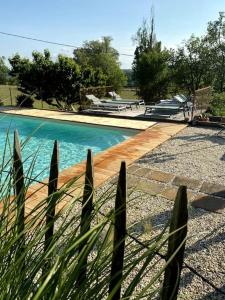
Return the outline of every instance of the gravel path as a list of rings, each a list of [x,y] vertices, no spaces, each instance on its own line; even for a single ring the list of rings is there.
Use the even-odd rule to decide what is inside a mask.
[[[202,179],[219,184],[225,184],[225,131],[217,136],[217,134],[220,130],[216,128],[187,127],[174,137],[164,143],[139,160],[138,163],[142,166],[147,166],[167,172],[196,179]]]
[[[225,134],[220,134],[220,138],[216,135],[220,130],[212,128],[206,128],[188,127],[174,137],[152,151],[137,162],[142,167],[147,167],[178,175],[204,180],[221,184],[225,184]],[[225,227],[224,214],[214,213],[190,206],[189,211],[188,239],[186,245],[185,262],[190,266],[196,270],[222,291],[225,293],[225,261],[224,257],[225,249]],[[143,238],[148,237],[162,229],[169,218],[173,206],[173,202],[159,196],[151,196],[143,192],[134,191],[131,197],[135,199],[128,207],[128,224],[131,231],[135,234],[142,234]],[[225,299],[225,295],[218,292],[185,267],[182,271],[182,276],[179,295],[178,299],[207,300],[220,300]],[[110,184],[106,184],[100,192],[104,191]],[[144,280],[149,281],[148,276]]]
[[[142,166],[149,167],[166,172],[191,178],[204,180],[215,183],[225,185],[225,132],[220,132],[220,129],[216,128],[187,127],[174,137],[152,151],[137,162]],[[225,292],[225,261],[224,257],[225,249],[225,225],[224,214],[210,213],[200,209],[190,208],[189,215],[189,227],[188,240],[186,250],[186,262],[197,270],[204,276]],[[225,299],[225,295],[220,294],[196,276],[186,269],[184,269],[182,278],[180,294],[180,299],[196,299],[200,300],[217,299]],[[160,202],[160,206],[164,205],[165,211],[167,210],[166,199],[158,199],[156,207]]]

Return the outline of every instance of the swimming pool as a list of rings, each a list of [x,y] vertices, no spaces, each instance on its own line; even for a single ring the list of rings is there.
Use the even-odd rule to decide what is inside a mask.
[[[22,142],[31,137],[22,150],[22,155],[24,163],[24,168],[27,172],[32,161],[31,154],[35,155],[38,150],[38,153],[31,177],[41,180],[49,176],[49,167],[54,140],[59,141],[59,156],[60,162],[59,166],[61,171],[75,164],[80,162],[86,158],[87,149],[91,148],[94,154],[95,154],[113,146],[123,141],[136,134],[138,130],[132,130],[115,128],[104,126],[89,125],[77,123],[73,123],[61,121],[54,121],[45,119],[20,116],[15,116],[4,114],[0,114],[0,159],[2,160],[4,150],[4,146],[6,142],[6,133],[9,128],[9,136],[12,146],[13,140],[13,133],[15,129],[17,129]],[[7,145],[6,157],[10,157],[10,150]]]

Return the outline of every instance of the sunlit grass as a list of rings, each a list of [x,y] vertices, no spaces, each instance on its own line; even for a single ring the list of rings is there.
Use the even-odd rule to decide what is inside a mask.
[[[121,98],[128,99],[138,99],[138,96],[137,96],[135,88],[125,88],[121,90],[119,94],[120,94]]]
[[[4,106],[12,106],[10,105],[16,106],[16,96],[21,94],[22,93],[18,90],[17,86],[5,85],[0,85],[0,99],[3,100]],[[34,105],[33,103],[34,108],[41,109],[56,109],[56,107],[49,105],[43,101],[38,100],[34,100]]]

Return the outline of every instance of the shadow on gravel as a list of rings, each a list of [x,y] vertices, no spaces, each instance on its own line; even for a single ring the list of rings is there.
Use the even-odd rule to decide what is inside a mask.
[[[136,223],[130,226],[129,231],[135,234],[142,234],[146,232],[145,227],[145,225],[148,229],[149,232],[149,226],[147,225],[151,225],[151,229],[154,230],[162,230],[165,226],[169,220],[171,215],[171,209],[168,209],[155,215],[153,211],[149,212],[149,216],[142,219]],[[189,219],[194,219],[198,218],[203,215],[208,214],[211,212],[201,209],[199,209],[199,211],[198,215],[193,214],[192,212],[195,208],[191,206],[189,206]],[[171,200],[171,207],[173,202]],[[170,201],[165,199],[166,202]],[[155,201],[157,201],[157,198],[155,198]]]
[[[197,152],[201,150],[212,149],[215,147],[223,145],[225,145],[225,139],[223,144],[215,145],[213,145],[206,147],[205,146],[190,150],[186,151],[183,151],[172,154],[166,153],[168,152],[164,152],[153,154],[155,153],[150,153],[141,158],[138,162],[139,164],[146,163],[156,163],[154,164],[175,160],[178,155],[182,156],[185,154]],[[224,160],[225,153],[220,159],[220,160]],[[188,147],[188,144],[187,145]]]
[[[129,231],[130,233],[135,234],[143,234],[151,231],[148,229],[155,230],[159,230],[161,231],[165,226],[169,219],[171,214],[171,210],[167,210],[167,211],[162,212],[159,214],[155,215],[151,215],[148,217],[143,219],[131,226],[130,225]]]
[[[215,134],[211,135],[205,134],[201,134],[195,133],[197,134],[188,135],[176,136],[171,139],[176,140],[181,140],[188,141],[187,145],[191,142],[208,141],[214,143],[214,144],[223,145],[225,144],[225,130],[223,131],[221,131],[217,129],[215,129]],[[185,144],[182,144],[182,146],[185,146]],[[212,131],[212,128],[211,129]]]
[[[199,147],[195,149],[184,151],[178,151],[175,153],[171,154],[166,152],[154,153],[149,153],[139,160],[139,163],[146,163],[146,161],[149,163],[161,163],[173,160],[175,160],[178,155],[182,155],[195,152],[202,150],[203,150],[225,145],[225,131],[217,136],[218,130],[217,128],[214,135],[201,134],[185,135],[172,137],[170,141],[173,140],[178,140],[187,141],[187,143],[183,143],[183,144],[179,146],[189,146],[191,142],[192,143],[197,142],[205,142],[207,141],[212,143],[212,145],[208,146],[203,146],[199,145]],[[221,160],[225,160],[225,153],[221,158]]]
[[[225,299],[225,295],[222,293],[225,293],[225,285],[222,286],[218,286],[218,288],[222,291],[220,292],[216,290],[215,290],[206,294],[207,295],[201,296],[198,298],[198,300],[220,300]],[[180,284],[182,287],[182,289],[184,289],[191,285],[194,278],[198,278],[203,284],[202,278],[201,280],[197,275],[190,271],[188,272],[187,272],[183,275],[182,275]],[[204,283],[204,285],[207,285],[207,283]],[[211,287],[210,287],[211,289],[213,288]]]
[[[217,291],[212,291],[214,292],[209,293],[206,295],[198,299],[199,300],[224,300],[225,298],[225,294],[223,294]],[[219,287],[220,290],[224,293],[225,293],[225,285],[221,286],[223,287]]]
[[[174,154],[176,155],[165,153],[167,152],[160,152],[162,153],[153,154],[155,153],[150,153],[139,159],[138,163],[140,164],[148,162],[149,163],[161,163],[169,161],[175,160],[177,155],[180,155],[178,154]]]
[[[165,226],[169,220],[171,215],[171,210],[166,210],[154,215],[152,211],[149,216],[142,219],[133,225],[130,226],[130,228],[131,232],[136,234],[136,233],[140,234],[145,233],[145,226],[147,225],[151,225],[152,230],[162,230]],[[193,249],[188,250],[188,248],[186,249],[186,253],[195,251],[196,252],[197,252],[195,248],[197,247],[199,252],[200,251],[205,248],[207,247],[205,239],[209,237],[213,233],[221,228],[225,227],[225,225],[224,224],[216,228],[212,230],[214,231],[204,236],[203,240],[198,240],[195,244],[191,246]],[[189,206],[189,220],[198,218],[202,216],[202,215],[206,215],[212,213],[212,212],[202,209],[194,208],[191,206]],[[218,236],[218,241],[215,237],[210,241],[209,239],[207,242],[209,244],[215,243],[217,242],[218,243],[221,239],[225,241],[225,232],[222,236]],[[198,214],[196,215],[191,212],[196,209],[198,209]],[[198,244],[201,244],[204,240],[204,246],[203,244],[201,249],[200,249]],[[168,200],[164,199],[166,200],[164,201],[170,201]],[[149,230],[149,226],[147,226],[148,228]],[[157,202],[157,197],[156,200]]]
[[[184,275],[183,272],[185,269],[183,268],[181,275],[180,288],[181,286],[183,290],[184,289],[191,285],[195,275],[194,273],[190,271],[186,271],[186,272]]]
[[[213,228],[213,230],[209,233],[207,234],[203,237],[193,244],[187,247],[186,246],[185,253],[187,257],[190,254],[205,250],[209,248],[209,246],[225,242],[225,232],[220,232],[215,236],[211,237],[215,232],[220,230],[220,229],[224,228],[225,225],[223,223],[222,225],[217,227],[218,228]]]
[[[217,274],[216,270],[212,271],[213,272],[215,271],[214,275],[210,276],[205,273],[204,269],[205,268],[201,269],[201,253],[207,253],[209,250],[209,254],[213,246],[218,247],[225,242],[224,223],[217,226],[213,226],[209,228],[206,228],[206,233],[202,232],[201,237],[194,241],[190,241],[190,245],[187,244],[185,252],[185,259],[186,263],[196,270],[213,284],[217,287],[217,282],[218,282],[216,278]],[[156,231],[160,231],[164,228],[167,223],[169,219],[171,214],[171,210],[167,208],[166,210],[156,214],[152,211],[148,217],[144,218],[137,223],[130,227],[129,232],[134,235],[140,235],[146,233],[150,234],[151,230]],[[192,282],[197,275],[190,271],[186,269],[187,271],[182,274],[181,284],[182,288],[186,289],[193,284]],[[189,220],[197,219],[204,215],[212,214],[212,212],[201,209],[190,207],[189,210]],[[225,295],[215,290],[211,292],[204,296],[199,296],[198,300],[225,299]],[[194,253],[197,259],[195,264],[192,258]],[[218,286],[218,288],[225,292],[225,286],[222,287]],[[190,232],[190,239],[194,233],[192,229]],[[210,290],[214,289],[206,283],[203,285],[209,286]],[[190,255],[190,262],[187,260]],[[203,280],[198,277],[201,282]],[[198,234],[197,230],[195,234]],[[157,197],[155,200],[157,201]],[[217,270],[222,271],[224,270]]]

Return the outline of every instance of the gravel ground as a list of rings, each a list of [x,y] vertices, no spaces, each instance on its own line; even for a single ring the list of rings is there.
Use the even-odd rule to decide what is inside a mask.
[[[187,127],[174,137],[164,143],[139,160],[138,163],[142,166],[147,166],[167,172],[196,179],[200,179],[225,185],[225,131],[216,136],[221,129],[213,128]]]
[[[166,172],[197,179],[200,179],[219,184],[225,185],[225,132],[220,132],[220,129],[216,128],[187,127],[174,137],[152,151],[137,162],[142,166],[149,167]],[[210,213],[200,209],[190,208],[189,215],[189,229],[188,240],[186,250],[186,262],[197,270],[204,276],[225,292],[225,261],[224,257],[225,249],[225,227],[224,214]],[[180,299],[197,299],[201,300],[214,299],[225,299],[225,295],[221,295],[208,285],[196,276],[186,269],[184,269],[182,279],[180,294]],[[168,208],[165,199],[158,199],[156,207],[161,202],[160,206],[165,205],[165,212]]]
[[[225,248],[225,238],[224,215],[216,213],[210,213],[204,210],[194,208],[190,205],[189,210],[188,241],[186,245],[185,262],[197,271],[225,293],[225,262],[224,258]],[[129,197],[130,201],[127,206],[127,220],[130,233],[135,236],[141,236],[142,240],[148,239],[163,229],[169,218],[173,206],[173,202],[158,196],[154,196],[141,192],[134,191]],[[219,293],[200,278],[184,267],[182,273],[182,277],[180,287],[180,291],[178,299],[207,300],[215,299],[220,300],[225,299],[225,295]],[[109,184],[105,184],[99,192],[100,194],[109,188]],[[144,278],[143,286],[151,279],[150,275]],[[109,202],[107,206],[111,208],[113,204]]]
[[[218,129],[210,128],[188,127],[171,139],[152,151],[137,162],[140,166],[153,168],[178,175],[204,180],[221,184],[225,184],[225,133],[217,137]],[[225,261],[224,257],[225,249],[225,227],[224,214],[214,213],[199,209],[189,206],[189,213],[188,238],[186,246],[185,262],[197,271],[225,293]],[[170,201],[158,196],[153,196],[140,192],[133,192],[130,198],[135,199],[128,204],[128,224],[132,233],[137,235],[142,234],[142,238],[148,238],[161,230],[164,226],[169,218],[173,203]],[[182,277],[180,287],[179,299],[206,300],[216,299],[219,300],[225,299],[225,295],[218,292],[188,269],[184,268],[182,271]],[[105,184],[99,192],[102,193],[108,188],[109,184]],[[144,280],[149,281],[148,276]]]

